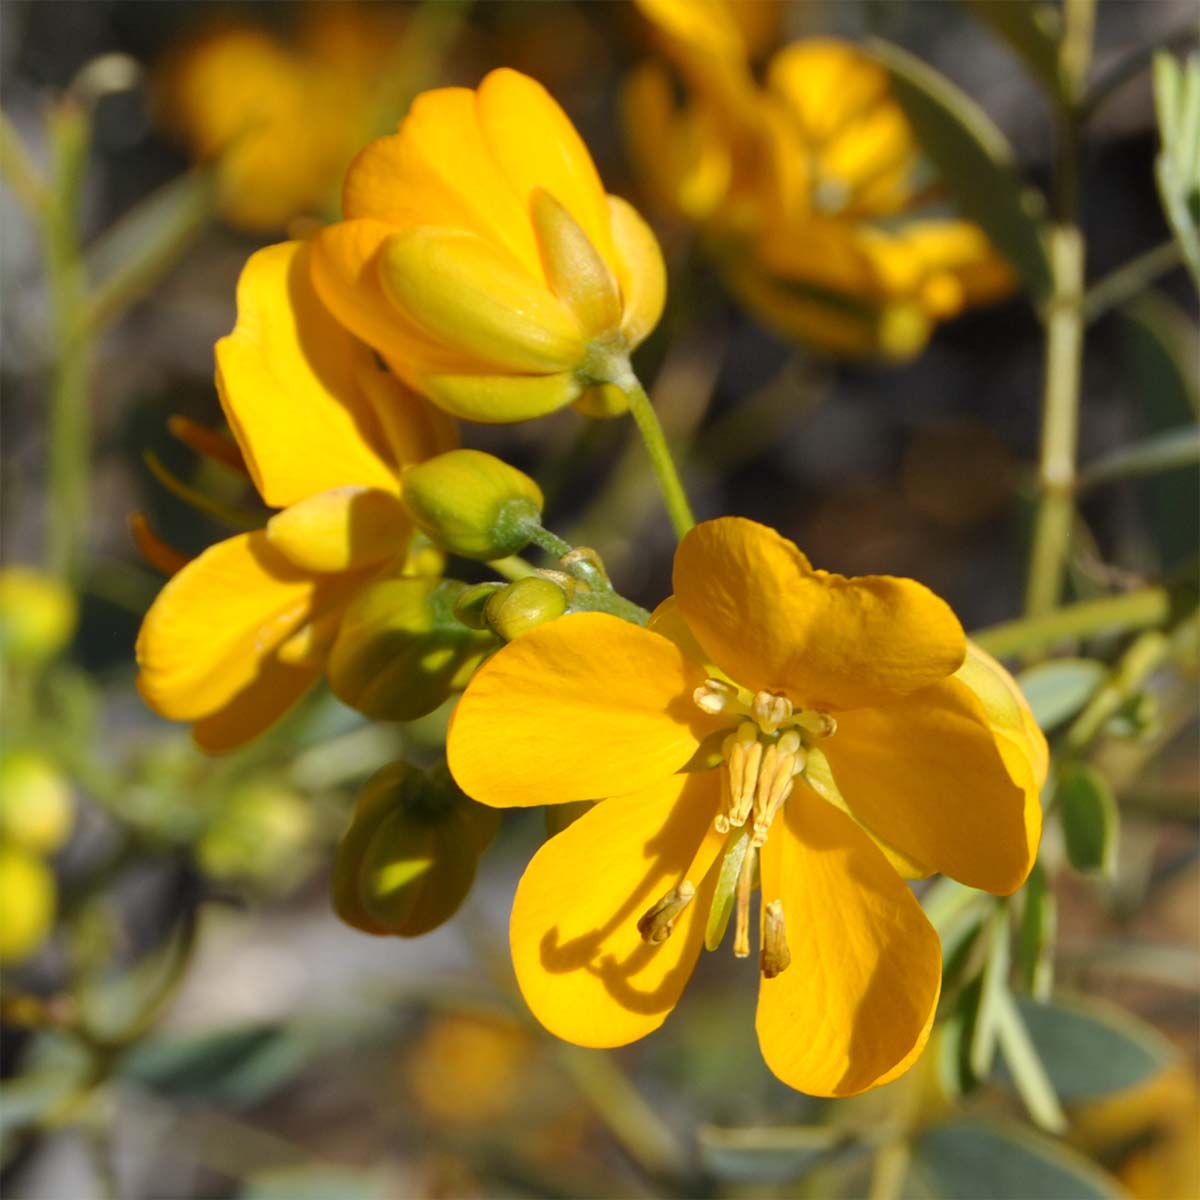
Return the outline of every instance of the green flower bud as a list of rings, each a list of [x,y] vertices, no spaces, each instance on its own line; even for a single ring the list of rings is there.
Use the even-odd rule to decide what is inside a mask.
[[[359,930],[376,935],[418,936],[440,925],[457,910],[473,882],[477,859],[496,834],[501,813],[472,802],[458,789],[444,764],[426,772],[402,762],[385,767],[369,780],[358,798],[351,821],[338,846],[332,878],[332,904],[341,919]]]
[[[567,596],[561,587],[551,580],[541,576],[532,576],[507,585],[487,600],[484,610],[485,619],[489,628],[506,641],[511,641],[539,625],[562,615],[567,608]]]
[[[0,845],[0,963],[18,963],[30,957],[42,944],[51,933],[56,906],[56,886],[53,874],[40,858],[14,845]]]
[[[486,561],[518,553],[529,543],[529,529],[539,524],[544,501],[540,488],[529,476],[490,454],[467,449],[446,452],[403,471],[403,500],[414,523],[446,550],[465,558]]]
[[[493,582],[485,582],[465,588],[458,596],[454,605],[455,616],[463,624],[473,629],[482,629],[486,627],[484,611],[487,603],[494,594],[504,588],[505,584]]]
[[[73,635],[77,620],[77,604],[72,592],[52,578],[32,568],[13,566],[0,570],[0,655],[14,662],[33,663],[50,659],[64,649]]]
[[[21,749],[9,751],[0,756],[0,836],[36,854],[50,854],[59,849],[71,835],[75,818],[75,801],[69,783],[53,761],[39,751]]]
[[[328,676],[335,695],[372,719],[408,721],[424,715],[439,707],[453,691],[463,688],[483,657],[497,645],[491,633],[469,629],[454,616],[454,602],[466,586],[459,581],[400,577],[377,581],[359,592],[345,613],[330,658]]]

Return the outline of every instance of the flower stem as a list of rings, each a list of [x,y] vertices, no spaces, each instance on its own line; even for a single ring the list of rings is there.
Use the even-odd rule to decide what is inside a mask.
[[[1084,243],[1078,227],[1060,224],[1051,231],[1051,256],[1054,289],[1046,319],[1046,364],[1039,480],[1041,494],[1036,518],[1025,600],[1026,615],[1039,616],[1051,611],[1059,602],[1074,516],[1074,493],[1084,324],[1082,302]]]
[[[682,538],[696,523],[660,423],[645,389],[630,370],[623,376],[613,380],[626,396],[631,412],[649,456],[669,516],[678,538]]]
[[[1098,281],[1087,291],[1084,302],[1084,319],[1090,323],[1137,295],[1159,276],[1180,266],[1183,260],[1181,248],[1175,239],[1171,239],[1130,260]]]
[[[49,201],[43,213],[42,230],[52,317],[55,358],[50,394],[49,503],[48,557],[51,571],[65,581],[77,581],[87,534],[90,442],[88,400],[90,349],[86,326],[86,293],[77,222],[90,122],[87,112],[68,98],[52,108],[47,119],[52,163]]]

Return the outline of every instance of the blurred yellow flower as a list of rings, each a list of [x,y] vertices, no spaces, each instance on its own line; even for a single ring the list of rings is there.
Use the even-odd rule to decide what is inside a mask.
[[[238,284],[238,325],[217,344],[217,383],[222,405],[255,485],[267,505],[280,509],[262,529],[217,543],[176,572],[148,611],[138,639],[139,687],[149,706],[168,718],[193,722],[196,743],[211,752],[231,749],[255,736],[286,712],[321,675],[348,604],[372,582],[402,572],[413,532],[400,500],[399,470],[454,445],[453,425],[374,364],[370,350],[347,334],[324,309],[311,286],[307,243],[289,242],[262,249],[248,260]]]
[[[533,1013],[556,1035],[590,1047],[624,1045],[658,1028],[676,1003],[703,944],[715,949],[736,909],[734,954],[749,955],[751,891],[761,877],[759,1039],[768,1065],[783,1082],[814,1095],[849,1095],[894,1079],[915,1061],[928,1035],[940,990],[941,958],[937,937],[902,877],[943,872],[971,886],[1006,895],[1022,885],[1036,857],[1046,745],[1015,685],[999,665],[968,648],[962,629],[946,603],[912,580],[878,576],[849,579],[813,569],[797,548],[763,525],[725,517],[699,525],[683,538],[674,561],[674,593],[644,629],[603,614],[575,614],[544,624],[499,651],[475,675],[454,713],[447,748],[450,767],[466,794],[494,807],[557,804],[606,797],[538,851],[519,885],[510,926],[517,980]]]
[[[321,298],[345,327],[378,351],[401,378],[455,416],[501,423],[534,417],[574,402],[595,415],[623,411],[624,402],[606,382],[659,321],[665,294],[665,269],[653,234],[626,201],[606,195],[586,147],[560,107],[535,80],[503,68],[488,75],[477,89],[443,88],[419,95],[397,133],[372,143],[356,159],[345,180],[342,222],[323,229],[314,242],[314,276]]]
[[[0,964],[17,964],[33,955],[51,933],[54,920],[57,890],[53,873],[40,857],[15,845],[0,843]]]
[[[689,96],[679,105],[664,65],[644,63],[627,82],[626,105],[631,149],[637,166],[661,205],[699,225],[734,292],[766,321],[786,334],[839,354],[909,358],[923,347],[936,324],[968,306],[1001,297],[1013,288],[1013,274],[974,224],[928,212],[929,180],[922,181],[920,150],[881,66],[849,44],[825,38],[794,42],[774,54],[761,87],[750,72],[745,46],[728,14],[720,21],[710,14],[739,9],[720,0],[702,6],[711,19],[700,23],[697,11],[669,0],[638,0],[640,9],[661,29],[666,48],[688,81]]]
[[[66,647],[74,633],[78,618],[78,606],[73,592],[59,581],[35,568],[19,565],[9,565],[0,570],[0,656],[13,662],[34,663],[52,658]]]
[[[53,854],[69,839],[75,824],[75,801],[71,785],[53,759],[40,750],[22,747],[0,752],[0,837],[37,854]]]
[[[158,119],[200,161],[216,160],[221,211],[230,224],[255,232],[277,231],[298,215],[335,210],[338,184],[352,157],[375,131],[377,93],[380,77],[400,38],[393,16],[372,5],[337,3],[306,8],[294,36],[289,41],[252,24],[228,22],[211,26],[168,54],[155,71],[155,97]]]

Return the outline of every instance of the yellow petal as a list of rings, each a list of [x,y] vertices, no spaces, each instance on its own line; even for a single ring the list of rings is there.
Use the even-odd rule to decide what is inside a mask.
[[[580,396],[583,386],[572,371],[553,374],[535,375],[475,375],[429,374],[421,377],[420,386],[431,400],[447,412],[463,419],[481,423],[504,423],[534,418],[566,406]]]
[[[384,246],[378,269],[386,296],[413,323],[439,342],[475,359],[480,365],[505,371],[554,372],[576,367],[584,358],[586,339],[577,321],[541,280],[516,267],[488,241],[465,231],[423,225],[393,235]]]
[[[330,607],[348,590],[349,582],[340,578],[323,586],[272,547],[265,532],[257,531],[220,542],[187,564],[165,585],[146,616],[135,648],[141,672],[138,683],[143,697],[160,714],[174,720],[192,720],[211,715],[260,678],[278,646],[321,609]]]
[[[216,343],[217,381],[223,407],[259,491],[270,506],[283,506],[347,483],[398,490],[372,409],[357,386],[356,372],[370,361],[370,351],[347,334],[319,301],[309,275],[310,248],[302,242],[287,242],[253,253],[243,270],[237,288],[238,321],[232,333]]]
[[[631,348],[641,343],[656,326],[662,314],[666,296],[666,269],[658,242],[650,228],[632,206],[618,196],[608,196],[615,252],[615,267],[622,300],[621,328]]]
[[[192,736],[197,747],[210,754],[222,754],[241,747],[266,730],[282,717],[306,694],[321,675],[322,663],[318,661],[302,664],[289,663],[271,657],[262,659],[255,679],[217,711],[193,723]]]
[[[359,387],[372,405],[389,448],[391,460],[399,469],[422,462],[435,455],[459,447],[457,425],[448,415],[422,398],[395,376],[372,366],[361,370],[358,377]]]
[[[601,802],[544,845],[533,858],[519,883],[509,928],[513,963],[520,989],[531,1011],[554,1035],[582,1046],[608,1047],[626,1044],[658,1028],[676,1003],[699,954],[716,873],[707,871],[721,843],[708,837],[719,803],[719,779],[715,771],[667,778],[648,790]],[[636,926],[640,916],[687,877],[698,893],[678,917],[671,936],[654,946],[643,942]],[[688,870],[702,845],[710,848]]]
[[[779,976],[761,980],[756,1024],[760,1045],[768,1066],[785,1084],[813,1095],[846,1097],[886,1082],[905,1071],[919,1055],[929,1035],[940,991],[941,953],[938,937],[910,891],[868,837],[845,815],[800,784],[786,802],[784,820],[777,820],[762,854],[762,902],[782,901],[791,963]]]
[[[667,639],[607,614],[578,613],[547,622],[501,649],[478,670],[453,715],[447,746],[449,766],[460,787],[476,800],[497,807],[538,805],[628,794],[661,782],[686,763],[712,725],[692,701],[692,691],[704,680],[704,672]]]
[[[1029,762],[1017,752],[1008,738],[994,736],[982,704],[966,684],[951,677],[888,706],[840,713],[836,733],[821,744],[841,793],[858,819],[887,842],[924,865],[974,887],[1000,894],[1010,894],[1023,883],[1035,859],[1041,811],[1034,803],[1038,791]]]
[[[480,125],[475,92],[464,87],[429,90],[416,98],[398,133],[368,144],[348,170],[343,197],[343,212],[346,219],[367,218],[386,223],[395,230],[425,224],[469,230],[503,248],[516,265],[536,275],[541,268],[528,211],[528,192],[517,189],[491,151]],[[534,133],[528,130],[524,147],[526,154],[533,153]]]
[[[604,189],[586,146],[562,109],[539,82],[514,70],[503,68],[488,73],[475,93],[475,105],[483,138],[518,199],[528,208],[534,188],[543,188],[569,211],[610,268],[615,267],[609,218]],[[449,224],[441,217],[436,223]]]
[[[698,525],[682,539],[675,558],[674,590],[684,618],[715,664],[744,687],[782,692],[803,706],[839,710],[884,702],[903,696],[951,674],[964,661],[965,637],[956,617],[943,601],[914,580],[880,576],[848,578],[814,570],[797,548],[770,528],[741,518],[722,518]]]
[[[382,288],[378,268],[384,245],[397,232],[394,226],[369,218],[341,222],[322,229],[312,241],[312,279],[321,300],[341,325],[382,354],[397,373],[408,380],[412,363],[443,370],[470,370],[474,360],[440,344],[419,329],[389,301]]]
[[[362,487],[347,486],[326,491],[294,504],[271,518],[265,527],[269,542],[293,563],[305,570],[322,573],[351,571],[378,563],[404,551],[412,527],[404,506],[394,492]]]

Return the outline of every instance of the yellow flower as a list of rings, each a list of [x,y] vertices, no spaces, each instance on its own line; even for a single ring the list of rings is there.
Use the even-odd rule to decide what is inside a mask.
[[[562,110],[537,82],[510,69],[490,73],[476,90],[446,87],[419,95],[397,133],[367,145],[347,173],[343,196],[344,221],[322,231],[315,240],[314,277],[323,300],[343,325],[378,351],[400,377],[448,411],[476,421],[503,422],[534,417],[575,402],[594,414],[622,411],[623,403],[610,387],[612,368],[649,334],[661,314],[665,292],[664,266],[652,233],[626,201],[606,195],[586,147]]]
[[[138,640],[139,688],[150,706],[167,718],[193,722],[195,741],[210,752],[234,748],[261,732],[297,702],[322,673],[348,605],[375,581],[401,571],[412,531],[399,497],[399,469],[454,445],[454,430],[448,421],[375,366],[370,350],[348,335],[322,307],[310,283],[308,244],[288,241],[252,255],[239,280],[237,326],[217,344],[217,383],[224,411],[255,485],[267,505],[280,509],[263,528],[222,541],[186,564],[167,583],[145,618]]]
[[[447,749],[451,770],[467,794],[498,807],[602,800],[538,851],[519,885],[510,926],[517,980],[533,1013],[556,1035],[589,1047],[623,1045],[657,1029],[674,1006],[704,944],[715,949],[731,909],[736,909],[734,951],[749,954],[749,909],[757,859],[762,893],[758,1035],[767,1064],[784,1083],[816,1095],[849,1095],[894,1079],[915,1061],[929,1032],[941,985],[938,938],[902,877],[940,872],[995,893],[1019,888],[1034,861],[1040,829],[1039,787],[1045,772],[1045,743],[1014,684],[994,662],[968,648],[960,625],[946,604],[913,580],[876,576],[850,579],[815,570],[791,543],[753,521],[726,517],[699,525],[682,539],[674,564],[674,592],[645,630],[603,614],[572,614],[537,628],[499,651],[478,671],[454,712]]]
[[[0,842],[0,964],[16,964],[30,958],[48,938],[53,928],[57,902],[57,888],[53,872],[41,858],[20,846]]]
[[[201,161],[216,160],[222,214],[231,224],[256,232],[277,230],[299,214],[333,209],[340,177],[358,149],[374,130],[373,87],[397,42],[396,31],[368,7],[340,3],[311,8],[289,43],[254,25],[233,22],[212,26],[168,54],[155,72],[158,118]]]
[[[923,347],[936,324],[971,304],[991,301],[1011,291],[1014,277],[976,225],[958,219],[924,216],[919,147],[881,66],[849,44],[830,39],[811,39],[786,45],[769,62],[764,87],[754,82],[743,45],[729,34],[730,18],[700,22],[689,9],[685,21],[670,0],[639,0],[640,9],[665,32],[667,49],[689,82],[691,93],[682,105],[676,103],[668,73],[657,63],[645,64],[632,75],[625,92],[633,158],[661,204],[700,225],[731,286],[747,306],[784,333],[839,354],[909,358]],[[704,7],[720,11],[721,0]]]

